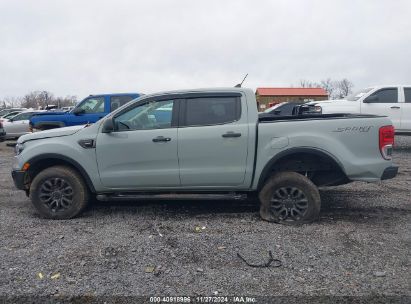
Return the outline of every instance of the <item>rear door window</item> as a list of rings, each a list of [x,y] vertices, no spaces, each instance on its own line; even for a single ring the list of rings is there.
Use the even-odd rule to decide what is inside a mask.
[[[411,103],[411,88],[404,88],[405,102],[407,103]]]
[[[241,105],[239,97],[201,97],[199,98],[194,98],[186,99],[185,113],[184,114],[185,120],[182,125],[189,126],[193,126],[212,125],[230,123],[239,120],[241,115]]]

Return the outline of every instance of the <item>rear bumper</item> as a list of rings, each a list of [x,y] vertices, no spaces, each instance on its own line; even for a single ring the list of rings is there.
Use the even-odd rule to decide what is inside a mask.
[[[392,166],[387,168],[386,168],[383,173],[381,177],[381,180],[391,179],[395,177],[397,175],[399,166]]]
[[[12,170],[11,174],[14,182],[15,187],[20,190],[27,190],[26,183],[27,185],[27,176],[25,171],[17,170]]]

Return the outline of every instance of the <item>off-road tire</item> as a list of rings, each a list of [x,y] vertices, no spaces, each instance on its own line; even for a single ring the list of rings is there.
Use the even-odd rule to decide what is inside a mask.
[[[295,172],[280,172],[269,178],[259,193],[260,207],[260,214],[261,218],[267,221],[290,225],[298,225],[312,222],[318,219],[321,205],[321,199],[318,189],[307,177]]]
[[[87,205],[89,198],[89,190],[82,177],[79,173],[70,167],[62,166],[54,166],[46,169],[37,174],[31,183],[30,192],[30,198],[34,206],[41,216],[44,218],[60,220],[73,218],[82,212]],[[60,192],[60,197],[64,195],[64,201],[58,198],[58,193],[54,196],[56,192]],[[70,204],[66,203],[71,200]],[[60,209],[58,208],[60,204]]]

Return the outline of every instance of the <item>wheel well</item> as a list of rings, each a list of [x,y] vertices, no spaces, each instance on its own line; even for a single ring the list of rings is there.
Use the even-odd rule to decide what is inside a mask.
[[[28,172],[31,181],[35,178],[35,176],[45,169],[54,166],[60,165],[68,167],[76,171],[81,175],[90,191],[93,193],[95,193],[94,187],[89,177],[83,168],[77,163],[71,160],[60,158],[45,158],[34,161],[29,161],[30,165]]]
[[[339,164],[330,156],[322,152],[298,152],[290,153],[271,160],[263,170],[261,178],[260,177],[258,188],[261,189],[268,178],[277,172],[281,172],[288,171],[300,173],[306,176],[317,186],[327,186],[343,184],[349,182],[349,181],[345,173]]]

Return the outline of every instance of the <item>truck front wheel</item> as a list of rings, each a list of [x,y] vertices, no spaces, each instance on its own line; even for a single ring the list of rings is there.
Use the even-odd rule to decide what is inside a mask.
[[[320,211],[321,201],[318,189],[308,178],[295,172],[281,172],[272,176],[266,183],[259,193],[260,207],[260,216],[265,220],[278,223],[291,225],[307,223],[311,222],[317,219]]]
[[[81,176],[74,170],[65,166],[54,166],[46,169],[37,174],[31,183],[30,192],[30,198],[33,204],[42,217],[52,219],[69,219],[74,217],[80,213],[86,206],[89,198],[89,191]]]

